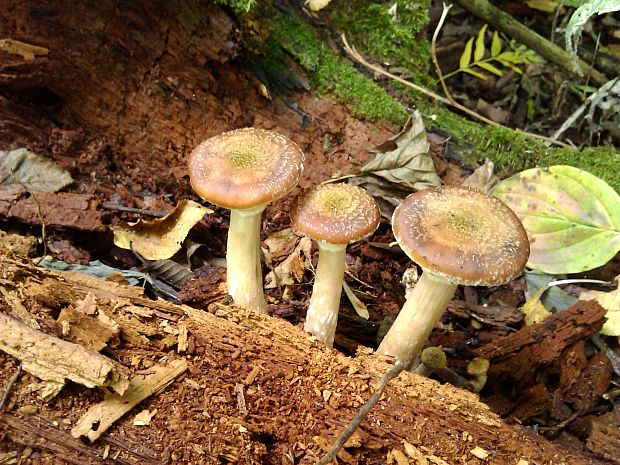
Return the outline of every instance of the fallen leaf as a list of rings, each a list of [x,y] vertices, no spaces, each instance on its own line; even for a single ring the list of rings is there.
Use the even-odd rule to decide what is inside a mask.
[[[609,292],[604,292],[592,290],[581,292],[578,300],[588,300],[595,299],[601,306],[607,310],[606,316],[607,320],[604,324],[600,332],[602,334],[608,336],[620,336],[620,275],[614,279],[618,283],[618,287],[616,290]]]
[[[604,181],[585,171],[569,166],[558,165],[544,169],[538,168],[527,170],[501,182],[492,190],[492,194],[507,204],[519,216],[528,234],[531,250],[527,267],[551,274],[579,273],[606,264],[620,249],[620,196]]]
[[[485,193],[487,193],[500,182],[499,178],[494,173],[494,164],[490,159],[486,159],[484,164],[477,168],[462,184],[462,185],[476,188]]]
[[[527,300],[521,308],[521,311],[524,315],[524,321],[526,326],[529,326],[533,324],[540,323],[546,319],[551,314],[540,301],[541,296],[547,289],[546,285],[537,291],[532,297]]]
[[[436,172],[432,158],[429,152],[429,145],[421,114],[416,110],[405,124],[402,131],[398,134],[372,149],[375,154],[367,163],[362,166],[356,176],[349,179],[349,183],[363,187],[371,195],[378,198],[382,216],[390,218],[394,208],[411,192],[440,185],[441,181]]]
[[[27,190],[33,192],[44,192],[53,193],[74,182],[69,173],[62,169],[53,161],[29,151],[24,148],[20,148],[10,151],[0,151],[0,187],[14,187]]]
[[[102,263],[98,260],[92,261],[87,265],[71,264],[52,258],[45,257],[38,265],[46,269],[57,271],[66,271],[82,273],[101,279],[105,279],[111,275],[120,274],[125,277],[129,285],[137,285],[141,279],[145,279],[147,274],[130,270],[123,270],[111,267]]]
[[[299,235],[293,232],[291,228],[287,228],[270,235],[264,242],[266,246],[263,250],[267,264],[272,269],[265,278],[265,289],[273,289],[280,285],[289,286],[296,282],[300,282],[306,269],[310,267],[312,240],[308,237]],[[277,265],[274,265],[276,259],[281,260]]]
[[[554,309],[558,311],[564,310],[570,307],[576,303],[577,299],[567,293],[557,286],[547,287],[547,285],[556,279],[553,275],[532,271],[526,270],[524,274],[526,281],[526,289],[525,293],[526,299],[529,301],[536,292],[542,288],[547,288],[540,299],[540,302],[549,310]]]
[[[50,51],[46,48],[33,45],[9,38],[0,39],[0,50],[10,54],[20,55],[24,59],[28,61],[34,60],[37,55],[47,55]]]
[[[213,213],[213,211],[191,200],[181,200],[174,209],[164,217],[148,221],[141,220],[128,229],[114,228],[114,244],[121,248],[134,250],[147,260],[159,260],[169,258],[180,249],[185,238],[193,226],[197,223],[207,214]]]

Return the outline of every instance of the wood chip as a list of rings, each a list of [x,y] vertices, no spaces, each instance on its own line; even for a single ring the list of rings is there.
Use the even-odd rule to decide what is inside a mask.
[[[173,382],[175,378],[187,369],[187,361],[180,359],[172,362],[167,366],[155,366],[150,369],[150,375],[137,375],[132,378],[128,388],[123,395],[115,394],[109,394],[105,400],[91,407],[81,418],[71,431],[71,435],[75,438],[82,436],[88,437],[91,442],[100,437],[111,425],[143,400],[155,393],[159,392]]]
[[[185,352],[188,348],[188,330],[186,326],[182,324],[179,324],[178,327],[179,334],[177,340],[177,352],[180,353]]]
[[[487,451],[482,448],[478,446],[477,445],[474,449],[470,450],[470,453],[476,457],[482,460],[486,460],[487,459],[489,455]]]
[[[150,412],[148,409],[144,409],[135,416],[133,422],[133,426],[149,426],[152,418],[157,412],[157,408]]]

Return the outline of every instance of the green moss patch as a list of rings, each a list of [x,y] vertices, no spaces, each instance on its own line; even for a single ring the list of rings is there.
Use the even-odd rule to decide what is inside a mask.
[[[415,82],[424,85],[432,85],[433,81],[427,73],[430,60],[430,47],[426,38],[425,30],[429,23],[428,12],[430,0],[413,1],[409,0],[383,1],[352,0],[336,3],[336,9],[331,18],[341,31],[345,32],[349,41],[364,55],[383,64],[396,65],[413,74]]]
[[[292,55],[311,76],[311,81],[319,93],[333,95],[337,100],[350,106],[353,115],[372,120],[388,120],[398,123],[403,123],[407,117],[407,111],[382,88],[361,74],[354,68],[345,64],[315,36],[309,27],[288,17],[283,17],[275,23],[274,38],[281,48]]]

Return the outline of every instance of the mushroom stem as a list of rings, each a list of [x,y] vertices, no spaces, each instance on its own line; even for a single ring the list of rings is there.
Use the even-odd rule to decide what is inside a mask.
[[[331,348],[333,344],[337,322],[340,301],[342,289],[342,281],[344,276],[346,244],[333,244],[318,240],[319,252],[319,257],[313,290],[305,321],[304,330],[310,333],[327,346]]]
[[[441,317],[457,286],[432,273],[425,271],[415,286],[412,293],[403,306],[392,326],[377,349],[377,353],[393,356],[399,361],[413,361],[419,354],[429,335]]]
[[[227,280],[228,292],[236,305],[267,315],[266,305],[263,291],[259,241],[260,237],[261,215],[265,207],[264,204],[247,209],[231,209],[230,223],[227,244]]]

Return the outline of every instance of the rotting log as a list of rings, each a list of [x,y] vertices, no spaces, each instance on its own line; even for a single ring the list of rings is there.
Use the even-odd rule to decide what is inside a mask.
[[[97,296],[111,318],[126,305],[135,314],[144,314],[143,322],[178,337],[180,324],[188,330],[187,356],[188,370],[183,381],[173,383],[163,392],[143,402],[143,408],[158,409],[149,427],[133,427],[130,412],[90,447],[99,452],[109,438],[122,438],[124,443],[135,444],[148,434],[148,444],[157,460],[175,459],[177,463],[279,463],[283,457],[293,457],[296,463],[313,463],[321,453],[321,444],[330,443],[369,395],[378,379],[392,365],[368,350],[361,350],[355,358],[346,357],[321,345],[285,321],[217,304],[211,305],[214,314],[162,301],[138,300],[135,289],[70,273],[55,273],[36,268],[26,260],[0,256],[3,279],[0,285],[25,297],[29,308],[36,309],[40,301],[53,306],[56,299],[67,305],[91,292]],[[347,459],[353,463],[385,463],[387,454],[397,449],[406,454],[404,441],[426,457],[438,457],[449,463],[478,463],[471,451],[478,447],[489,453],[488,463],[515,464],[524,459],[531,464],[559,464],[559,460],[576,465],[600,463],[577,452],[563,450],[527,429],[506,425],[471,393],[408,373],[404,373],[389,385],[384,397],[363,423],[345,449]],[[62,392],[54,405],[49,405],[38,416],[49,423],[56,418],[64,418],[56,428],[63,435],[94,402],[86,389],[80,388]],[[125,339],[110,355],[139,365],[152,366],[164,357],[173,356],[174,346],[163,346],[152,336],[148,347],[133,348]],[[31,398],[25,389],[32,380],[25,374],[13,389],[8,406],[12,425],[23,421],[24,415],[19,413],[20,404]],[[117,451],[117,463],[140,463],[134,456],[112,445],[111,458]],[[36,443],[22,441],[23,434],[4,427],[5,439],[37,448]],[[41,292],[41,285],[49,289],[47,296]],[[160,319],[156,312],[169,316]]]

